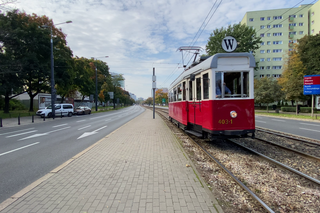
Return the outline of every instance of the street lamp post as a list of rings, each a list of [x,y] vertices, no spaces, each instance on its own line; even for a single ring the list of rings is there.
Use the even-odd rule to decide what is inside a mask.
[[[50,26],[50,30],[51,40],[50,39],[51,47],[51,104],[52,110],[51,114],[53,119],[55,118],[55,106],[56,91],[54,87],[55,87],[54,74],[54,65],[53,48],[53,43],[52,26],[44,25],[41,27],[45,28],[49,28]],[[55,25],[55,26],[68,23],[72,23],[72,21],[67,21],[65,22],[59,23]]]
[[[98,93],[97,84],[97,66],[95,63],[95,91],[96,89],[95,94],[95,110],[98,111],[97,108]],[[94,60],[98,58],[108,58],[108,56],[103,56],[105,57],[92,57],[93,61]]]

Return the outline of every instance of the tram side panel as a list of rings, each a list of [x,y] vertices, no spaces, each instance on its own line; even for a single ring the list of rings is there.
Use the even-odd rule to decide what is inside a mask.
[[[186,111],[187,111],[188,107],[188,103],[185,101],[181,101],[183,102],[175,102],[169,103],[169,116],[180,123],[184,125],[187,125],[188,119]]]

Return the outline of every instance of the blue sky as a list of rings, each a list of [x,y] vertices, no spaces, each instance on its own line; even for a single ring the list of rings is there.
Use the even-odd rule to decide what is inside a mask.
[[[181,61],[181,53],[176,51],[178,47],[191,45],[205,47],[211,32],[216,29],[240,22],[247,11],[265,10],[270,9],[290,8],[296,5],[312,3],[312,0],[305,1],[301,0],[249,0],[243,1],[233,0],[134,0],[19,0],[10,7],[22,10],[29,14],[46,15],[56,24],[70,20],[74,23],[61,25],[62,31],[67,34],[67,41],[75,56],[90,58],[95,57],[110,56],[106,58],[99,58],[108,64],[111,72],[122,73],[125,78],[125,89],[139,97],[147,98],[151,96],[153,66],[156,71],[157,87],[169,87],[170,83],[183,71]],[[199,29],[202,33],[194,39]],[[190,55],[184,60],[189,61]],[[206,28],[202,25],[205,20]],[[200,54],[206,54],[203,50]]]

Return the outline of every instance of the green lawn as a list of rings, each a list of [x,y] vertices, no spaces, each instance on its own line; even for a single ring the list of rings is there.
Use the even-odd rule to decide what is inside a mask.
[[[312,113],[301,113],[297,115],[293,114],[285,113],[278,113],[270,112],[271,111],[270,109],[269,113],[267,111],[263,112],[259,111],[260,112],[255,111],[255,114],[258,115],[264,115],[280,117],[286,118],[299,119],[316,120],[320,121],[320,114],[314,113],[314,117],[312,119],[311,114]]]

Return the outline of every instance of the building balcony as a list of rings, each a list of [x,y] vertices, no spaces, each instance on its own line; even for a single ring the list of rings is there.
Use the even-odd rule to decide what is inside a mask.
[[[294,37],[294,34],[289,34],[288,38],[291,39],[295,38]]]
[[[289,22],[293,22],[294,21],[294,17],[289,17],[288,21],[289,19]]]
[[[293,30],[294,28],[294,26],[289,26],[289,30]]]

